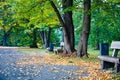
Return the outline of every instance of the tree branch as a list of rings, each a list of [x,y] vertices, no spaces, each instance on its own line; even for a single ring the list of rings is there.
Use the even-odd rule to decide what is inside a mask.
[[[63,28],[64,26],[65,28],[65,24],[61,16],[59,11],[58,10],[56,6],[52,0],[49,0],[51,5],[53,8],[60,22]]]

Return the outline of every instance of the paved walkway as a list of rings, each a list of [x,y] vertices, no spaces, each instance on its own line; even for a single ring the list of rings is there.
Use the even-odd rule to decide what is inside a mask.
[[[45,65],[44,60],[39,63],[35,64],[19,65],[20,60],[25,61],[28,56],[31,60],[33,57],[33,56],[26,54],[22,53],[24,52],[17,51],[16,49],[12,49],[4,48],[2,49],[0,49],[0,80],[78,80],[76,79],[80,76],[88,76],[88,73],[86,72],[79,74],[81,73],[76,73],[74,72],[80,69],[82,69],[81,67],[69,65],[66,66],[62,65],[56,65],[46,64]],[[42,57],[41,55],[41,59],[42,61]]]

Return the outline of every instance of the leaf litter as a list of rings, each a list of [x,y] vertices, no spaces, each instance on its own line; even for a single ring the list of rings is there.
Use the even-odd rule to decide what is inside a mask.
[[[83,59],[71,57],[62,57],[58,55],[46,54],[38,55],[40,54],[31,54],[29,55],[24,55],[26,56],[18,55],[20,56],[16,58],[16,57],[14,54],[12,57],[8,55],[6,55],[0,56],[0,59],[3,59],[3,57],[7,57],[3,60],[5,60],[6,65],[2,64],[1,66],[0,64],[0,74],[4,75],[5,77],[9,77],[5,80],[9,80],[8,78],[12,78],[11,79],[11,80],[15,80],[17,78],[19,80],[36,80],[43,77],[43,73],[44,74],[49,75],[51,74],[52,75],[48,78],[55,79],[53,80],[60,78],[59,80],[114,80],[114,76],[111,71],[108,71],[100,70],[100,63],[98,62],[92,62],[83,60]],[[68,69],[69,67],[64,68],[66,67],[64,66],[71,66],[70,69]],[[78,66],[77,67],[75,70],[74,67],[74,66]],[[51,72],[49,74],[47,74],[47,72]],[[1,62],[0,60],[0,63],[2,63],[5,61]],[[65,76],[62,75],[63,72]],[[74,70],[72,70],[73,68]],[[1,67],[2,66],[4,67]],[[10,70],[11,69],[13,70]],[[56,77],[57,76],[59,77]]]

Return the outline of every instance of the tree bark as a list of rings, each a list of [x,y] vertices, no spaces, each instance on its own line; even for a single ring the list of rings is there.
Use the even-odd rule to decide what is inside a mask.
[[[74,28],[72,18],[72,10],[64,12],[63,16],[63,20],[58,10],[53,1],[50,1],[51,5],[56,13],[61,24],[63,29],[64,35],[64,52],[67,53],[73,53],[75,51],[74,44]],[[72,7],[73,3],[73,0],[62,0],[63,8],[63,10],[68,9],[66,8]]]
[[[91,16],[90,12],[91,4],[91,0],[84,0],[84,13],[83,26],[81,37],[81,39],[80,39],[78,48],[77,55],[79,57],[84,57],[82,56],[88,57],[87,49],[88,41],[89,34],[90,30]]]
[[[40,32],[40,36],[43,44],[43,48],[47,48],[47,32],[44,30]]]
[[[48,35],[47,40],[47,45],[45,46],[50,47],[50,40],[51,30],[53,30],[49,27]]]
[[[51,32],[52,28],[49,27],[49,29],[47,33],[45,30],[44,30],[40,32],[40,36],[42,40],[43,46],[45,48],[49,47],[50,45],[50,40]]]
[[[67,51],[70,53],[75,51],[74,46],[74,29],[72,17],[72,10],[64,12],[63,17],[65,25],[66,23],[65,29],[66,27],[66,31],[63,27],[64,33],[66,32],[66,34],[65,36],[64,34],[65,41],[65,45],[68,45],[70,47],[65,46],[66,51],[67,49],[70,50],[72,51]],[[62,0],[63,2],[63,10],[67,9],[68,8],[73,6],[73,0]],[[66,36],[66,35],[68,36],[68,41]],[[70,48],[71,49],[69,49],[69,48]]]
[[[4,33],[3,40],[3,46],[7,46],[7,37],[6,33]]]

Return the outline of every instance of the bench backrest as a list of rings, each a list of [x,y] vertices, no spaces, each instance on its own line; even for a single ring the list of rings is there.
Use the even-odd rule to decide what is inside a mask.
[[[111,48],[116,49],[120,49],[120,41],[113,41],[111,44]]]

